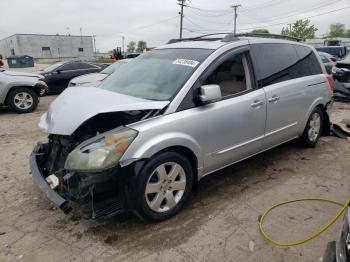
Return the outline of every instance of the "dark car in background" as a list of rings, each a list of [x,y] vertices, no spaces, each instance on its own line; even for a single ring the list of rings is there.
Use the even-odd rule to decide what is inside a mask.
[[[48,93],[59,93],[63,91],[67,87],[70,80],[75,77],[91,73],[97,73],[104,69],[107,65],[100,64],[96,64],[87,62],[75,61],[69,61],[65,62],[59,62],[51,65],[39,73],[44,76],[44,81],[48,84]]]
[[[87,74],[80,76],[74,78],[69,82],[68,87],[75,86],[96,86],[100,84],[104,79],[113,73],[117,70],[123,65],[127,63],[133,59],[121,59],[123,60],[118,60],[114,63],[110,65],[100,72],[98,73],[93,73]]]
[[[338,58],[343,58],[347,53],[347,48],[344,46],[324,46],[322,47],[318,47],[315,49],[319,52],[322,52],[330,54]]]

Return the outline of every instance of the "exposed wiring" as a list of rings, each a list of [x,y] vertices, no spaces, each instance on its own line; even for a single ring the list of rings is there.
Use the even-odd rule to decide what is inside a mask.
[[[350,199],[349,199],[343,204],[332,200],[320,198],[301,198],[303,199],[298,199],[282,202],[275,205],[266,210],[261,217],[259,223],[259,228],[264,238],[270,242],[275,245],[288,247],[300,245],[310,241],[322,234],[324,232],[335,223],[344,212],[346,210],[350,203]],[[304,201],[314,201],[325,202],[340,206],[341,206],[341,208],[332,219],[328,222],[321,228],[315,233],[309,236],[302,240],[288,243],[289,242],[281,242],[277,240],[272,239],[267,233],[263,225],[264,221],[269,213],[274,209],[281,206],[292,203],[298,202],[302,202]]]

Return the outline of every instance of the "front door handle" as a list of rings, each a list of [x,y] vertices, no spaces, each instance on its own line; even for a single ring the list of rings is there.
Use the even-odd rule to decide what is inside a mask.
[[[271,103],[275,103],[280,100],[280,97],[276,95],[273,95],[272,97],[268,99],[268,102]]]
[[[264,103],[264,102],[259,100],[255,100],[251,105],[252,108],[256,108],[257,109],[261,107]]]

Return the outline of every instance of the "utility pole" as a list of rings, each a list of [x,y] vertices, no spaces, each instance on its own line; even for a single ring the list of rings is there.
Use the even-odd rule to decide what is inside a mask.
[[[125,53],[125,38],[126,37],[122,36],[122,52]]]
[[[240,3],[239,5],[233,5],[232,8],[234,8],[234,35],[236,34],[236,30],[237,16],[238,16],[237,12],[237,8],[242,6],[240,5]]]
[[[177,4],[181,6],[181,11],[179,12],[180,16],[180,40],[182,39],[183,23],[183,9],[185,5],[186,7],[185,2],[187,0],[178,0],[179,3]]]
[[[93,39],[94,51],[94,56],[96,59],[96,42],[95,37],[97,36],[93,35]]]
[[[291,34],[292,28],[292,24],[291,23],[287,25],[289,25],[289,31]]]

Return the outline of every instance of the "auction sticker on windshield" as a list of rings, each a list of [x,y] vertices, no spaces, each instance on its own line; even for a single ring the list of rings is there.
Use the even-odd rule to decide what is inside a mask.
[[[194,60],[184,59],[177,59],[172,63],[178,65],[182,65],[192,67],[194,68],[195,67],[199,64],[199,62]]]

